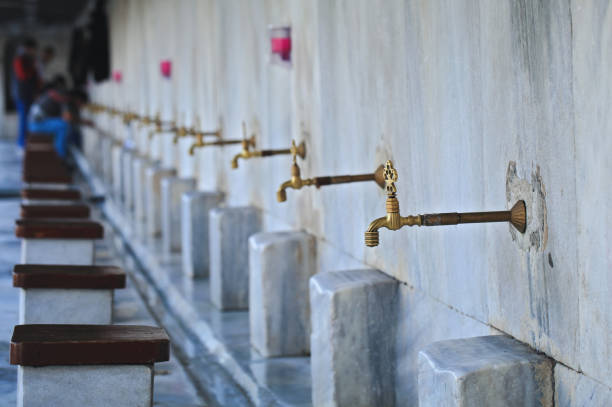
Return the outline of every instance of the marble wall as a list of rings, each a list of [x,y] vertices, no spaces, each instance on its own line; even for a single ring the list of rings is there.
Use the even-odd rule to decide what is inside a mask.
[[[229,206],[252,205],[262,210],[266,231],[302,229],[318,237],[320,271],[375,267],[404,283],[398,346],[398,400],[410,402],[417,396],[409,373],[415,370],[417,349],[434,340],[506,332],[568,366],[565,377],[572,374],[607,388],[612,387],[610,348],[612,340],[608,270],[612,268],[612,249],[608,237],[612,222],[608,205],[612,192],[608,179],[610,173],[612,84],[612,11],[607,3],[595,0],[542,2],[533,0],[470,1],[416,0],[222,0],[133,0],[110,2],[114,67],[125,72],[122,84],[107,82],[93,89],[96,101],[194,124],[197,114],[204,129],[223,127],[224,139],[240,138],[242,120],[256,133],[259,148],[287,148],[292,138],[306,140],[308,155],[300,164],[303,177],[370,172],[390,158],[399,172],[398,195],[403,214],[506,209],[522,198],[528,206],[528,230],[523,236],[504,224],[473,225],[381,231],[379,248],[365,248],[362,235],[370,221],[384,214],[384,194],[372,182],[288,191],[288,202],[276,203],[275,190],[290,177],[290,157],[282,156],[244,161],[236,171],[229,165],[239,146],[198,149],[194,157],[188,157],[189,139],[174,147],[168,134],[149,141],[145,131],[126,132],[122,126],[115,127],[122,137],[135,137],[141,151],[161,158],[185,177],[195,175],[200,189],[224,191]],[[271,25],[291,25],[293,45],[291,66],[270,64],[267,27]],[[172,79],[161,79],[158,62],[166,57],[173,61]]]

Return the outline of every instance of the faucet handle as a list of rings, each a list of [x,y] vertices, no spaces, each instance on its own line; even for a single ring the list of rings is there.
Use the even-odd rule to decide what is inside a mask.
[[[303,160],[305,156],[305,144],[306,143],[302,142],[298,145],[297,146],[294,139],[292,139],[291,143],[290,152],[291,156],[292,154],[293,163],[296,164],[297,160],[297,156],[300,156]]]
[[[248,135],[247,130],[246,122],[242,120],[242,127],[243,137],[242,144],[243,150],[248,151],[251,147],[255,148],[256,144],[255,139],[255,133],[252,134],[250,138],[246,136]]]
[[[390,197],[394,196],[397,191],[396,186],[395,188],[395,183],[398,179],[398,175],[397,171],[393,166],[392,162],[388,159],[385,164],[384,171],[385,189],[388,196]]]

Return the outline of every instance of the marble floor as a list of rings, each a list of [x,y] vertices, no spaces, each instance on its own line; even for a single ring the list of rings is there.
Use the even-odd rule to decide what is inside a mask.
[[[9,191],[18,191],[20,187],[21,161],[12,141],[0,140],[0,192],[9,192],[0,195],[0,378],[0,406],[16,406],[16,392],[17,368],[9,364],[9,346],[13,328],[18,322],[18,290],[12,287],[12,267],[19,261],[20,241],[14,235],[14,222],[19,214],[19,200]],[[170,361],[156,364],[154,384],[154,406],[179,406],[183,407],[221,405],[216,400],[206,398],[184,366],[181,350],[173,346]],[[160,325],[135,288],[133,279],[129,277],[126,289],[116,291],[113,313],[115,323],[126,324]],[[125,265],[124,259],[117,256],[112,239],[112,234],[108,234],[104,240],[96,244],[96,263],[105,264]]]

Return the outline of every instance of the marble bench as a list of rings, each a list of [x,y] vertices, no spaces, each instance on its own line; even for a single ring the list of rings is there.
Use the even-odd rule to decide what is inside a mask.
[[[526,407],[553,407],[553,361],[542,354],[538,353],[525,344],[508,336],[494,335],[441,341],[432,343],[419,353],[418,393],[420,407],[478,407],[482,406],[503,407],[521,406]]]
[[[111,406],[115,407],[152,406],[154,363],[169,360],[169,338],[163,329],[154,327],[121,325],[17,325],[14,329],[10,346],[10,363],[18,366],[17,406],[30,407],[46,406],[81,407]]]
[[[62,219],[18,219],[16,223],[16,236],[23,239],[21,246],[21,263],[48,264],[89,265],[93,264],[94,250],[94,240],[103,238],[103,228],[100,223],[86,220]]]
[[[35,264],[14,265],[13,274],[13,286],[20,288],[19,324],[85,324],[110,324],[112,320],[113,290],[125,287],[126,277],[122,269],[111,266],[41,265]]]
[[[249,313],[251,345],[264,357],[306,355],[310,354],[310,324],[309,279],[317,270],[316,249],[316,239],[312,234],[296,231],[287,232],[263,232],[252,235],[249,239]]]
[[[90,214],[90,210],[89,206],[82,204],[59,205],[51,204],[46,205],[42,204],[21,204],[20,209],[20,216],[25,219],[30,218],[89,218]]]
[[[398,291],[399,285],[398,281],[377,270],[365,269],[361,270],[347,270],[318,273],[310,279],[310,302],[312,327],[311,348],[312,400],[315,406],[393,406],[395,401],[394,372],[393,367],[396,361],[394,328],[397,324]]]

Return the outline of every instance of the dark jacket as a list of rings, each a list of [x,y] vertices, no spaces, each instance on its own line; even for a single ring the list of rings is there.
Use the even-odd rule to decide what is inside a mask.
[[[15,82],[16,97],[25,103],[29,104],[33,101],[37,94],[41,84],[40,77],[36,66],[36,62],[32,56],[25,53],[14,58],[13,63],[13,75]]]

